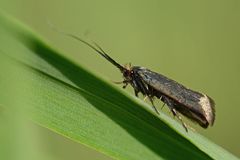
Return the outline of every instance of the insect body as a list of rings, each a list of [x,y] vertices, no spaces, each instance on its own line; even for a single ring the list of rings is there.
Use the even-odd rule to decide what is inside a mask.
[[[169,107],[170,111],[181,121],[184,128],[188,131],[186,124],[182,120],[179,114],[180,113],[188,118],[193,121],[199,124],[201,127],[206,128],[210,125],[212,126],[214,122],[215,116],[214,102],[211,98],[204,94],[189,89],[175,81],[168,78],[160,74],[147,69],[143,67],[134,66],[132,67],[131,65],[123,66],[118,63],[105,53],[105,52],[100,46],[95,43],[96,47],[76,36],[71,34],[60,32],[75,39],[80,41],[94,50],[103,57],[110,62],[120,70],[123,75],[124,81],[116,83],[122,83],[124,84],[123,88],[125,88],[129,83],[133,88],[136,96],[138,96],[139,91],[141,93],[149,99],[156,113],[159,114],[158,110],[156,108],[153,103],[153,98],[155,97],[161,100],[165,104]]]

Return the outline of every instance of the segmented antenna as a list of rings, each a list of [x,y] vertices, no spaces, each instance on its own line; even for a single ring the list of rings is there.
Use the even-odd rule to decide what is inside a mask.
[[[103,57],[114,65],[118,68],[119,68],[122,73],[125,69],[125,68],[118,63],[109,56],[96,42],[93,42],[93,44],[97,47],[95,47],[86,41],[77,36],[74,35],[70,33],[65,32],[56,28],[52,23],[48,22],[49,26],[54,30],[57,32],[69,37],[70,37],[76,40],[81,42],[94,50]]]

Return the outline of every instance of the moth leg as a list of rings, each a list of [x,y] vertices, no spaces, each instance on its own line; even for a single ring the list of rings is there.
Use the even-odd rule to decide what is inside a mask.
[[[124,81],[111,81],[116,84],[120,84],[124,83]]]
[[[135,96],[138,97],[138,95],[139,91],[135,89],[134,90]]]
[[[143,100],[143,101],[147,101],[146,100],[148,97],[149,96],[145,96]]]
[[[153,108],[158,115],[160,115],[159,111],[158,111],[153,102],[153,101],[152,97],[147,96],[149,99],[151,103]]]
[[[160,114],[154,104],[153,101],[152,97],[151,97],[147,95],[146,95],[143,100],[144,101],[146,101],[147,97],[149,99],[151,103],[153,108],[157,114]]]
[[[157,97],[163,102],[162,108],[161,106],[161,111],[165,105],[165,102],[163,100],[163,96],[161,95]]]
[[[162,100],[165,105],[165,102],[168,106],[170,110],[174,116],[175,118],[175,115],[178,119],[182,124],[182,125],[186,131],[187,133],[188,131],[188,129],[186,123],[184,123],[181,117],[178,113],[176,109],[175,110],[175,106],[176,104],[172,100],[165,96],[164,97],[163,95]]]
[[[128,83],[123,83],[125,84],[121,87],[124,89],[127,87]]]
[[[174,108],[171,108],[171,110],[174,116],[175,116],[179,119],[182,124],[182,125],[185,129],[187,133],[188,131],[188,129],[186,123],[184,122],[183,121],[181,117],[178,113]]]
[[[116,82],[118,81],[113,81],[113,83],[118,84],[124,84],[122,88],[124,88],[124,90],[127,86],[129,82],[130,81],[124,80],[122,81],[120,81]]]
[[[161,108],[161,111],[165,105],[165,104],[164,102]]]

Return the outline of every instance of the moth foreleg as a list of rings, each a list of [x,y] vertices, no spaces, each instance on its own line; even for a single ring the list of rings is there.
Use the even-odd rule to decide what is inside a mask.
[[[112,79],[112,82],[116,84],[121,84],[125,82],[123,81],[113,81]]]
[[[124,89],[127,87],[128,83],[123,83],[125,84],[121,87]]]
[[[153,102],[153,101],[152,97],[148,96],[147,96],[151,103],[153,108],[157,114],[160,114],[156,107],[155,106]]]
[[[124,80],[122,81],[113,81],[113,83],[118,84],[124,84],[122,88],[124,88],[124,90],[127,86],[129,82],[130,81]]]

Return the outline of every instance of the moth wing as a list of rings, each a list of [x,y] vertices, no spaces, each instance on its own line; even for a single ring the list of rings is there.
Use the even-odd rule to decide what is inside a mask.
[[[195,103],[199,101],[199,98],[203,96],[203,95],[197,92],[187,89],[186,87],[179,83],[173,80],[168,78],[165,76],[155,72],[149,70],[142,67],[140,67],[136,69],[133,70],[140,76],[144,82],[152,87],[156,90],[169,97],[170,97],[176,101],[177,101],[183,104],[186,99],[191,98]]]
[[[215,117],[215,111],[214,107],[215,105],[213,100],[209,97],[201,93],[192,90],[187,88],[181,84],[161,74],[154,72],[143,67],[134,67],[133,70],[141,77],[144,82],[162,94],[165,95],[170,98],[177,102],[183,106],[187,107],[188,109],[197,114],[198,113],[202,113],[208,122],[208,123],[212,125],[214,121]]]

